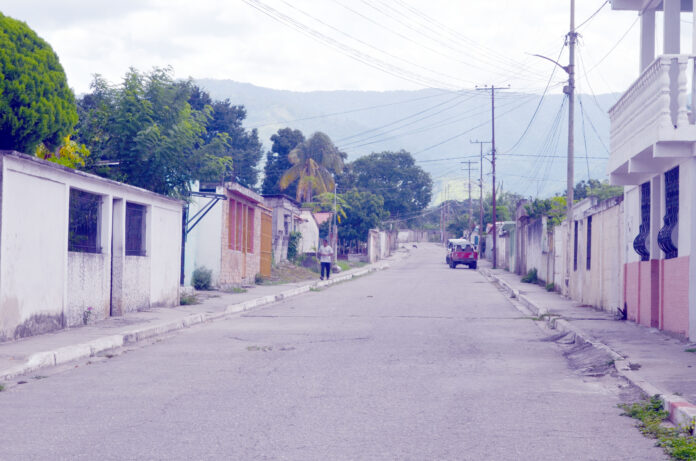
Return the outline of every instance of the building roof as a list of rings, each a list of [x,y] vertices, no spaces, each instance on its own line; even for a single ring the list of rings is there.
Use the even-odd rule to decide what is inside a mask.
[[[333,214],[332,212],[315,212],[317,213],[312,213],[318,225],[321,225],[332,218]]]
[[[624,10],[641,11],[645,9],[654,9],[658,11],[663,11],[663,2],[659,0],[611,0],[612,9],[617,10]],[[692,11],[692,0],[681,0],[681,12],[688,12]]]
[[[228,182],[224,184],[228,195],[236,195],[258,204],[263,204],[263,197],[257,193],[252,190],[245,187],[235,182]]]
[[[291,197],[285,194],[261,194],[264,199],[283,199],[288,201],[292,203],[298,207],[300,206],[300,203]]]
[[[107,184],[119,187],[132,192],[158,199],[183,205],[184,201],[167,196],[142,188],[89,173],[71,168],[33,156],[22,153],[12,150],[0,150],[0,157],[6,157],[13,158],[19,161],[26,162],[33,164],[41,168],[49,168],[69,175],[73,175],[90,180],[96,183]]]

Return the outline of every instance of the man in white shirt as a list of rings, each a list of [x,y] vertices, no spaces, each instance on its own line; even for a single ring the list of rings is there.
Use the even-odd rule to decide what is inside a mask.
[[[327,239],[323,239],[322,244],[319,249],[318,254],[320,259],[321,265],[321,280],[324,280],[324,274],[326,271],[326,278],[328,281],[330,274],[331,270],[331,266],[333,251],[332,247],[329,245]]]

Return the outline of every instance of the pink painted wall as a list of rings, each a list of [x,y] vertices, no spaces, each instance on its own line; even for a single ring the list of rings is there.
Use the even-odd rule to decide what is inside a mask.
[[[628,320],[638,322],[640,300],[639,287],[639,270],[640,262],[625,263],[624,272],[624,297],[626,304]]]
[[[667,331],[684,335],[688,335],[689,321],[689,256],[682,257],[661,261],[661,310],[661,321],[660,328]]]
[[[651,260],[649,261],[640,262],[641,293],[640,306],[640,324],[649,327],[659,328],[659,302],[660,260]]]

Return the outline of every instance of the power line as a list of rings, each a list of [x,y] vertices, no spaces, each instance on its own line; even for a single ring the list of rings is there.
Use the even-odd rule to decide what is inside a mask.
[[[605,0],[603,4],[591,15],[579,25],[576,27],[576,31],[582,27],[594,18],[609,2],[609,0]]]

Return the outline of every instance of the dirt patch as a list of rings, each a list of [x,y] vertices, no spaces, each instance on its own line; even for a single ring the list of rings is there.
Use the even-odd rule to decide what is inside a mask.
[[[270,277],[265,278],[263,284],[278,284],[299,282],[308,280],[319,279],[319,274],[308,269],[286,261],[285,261],[272,268]]]

